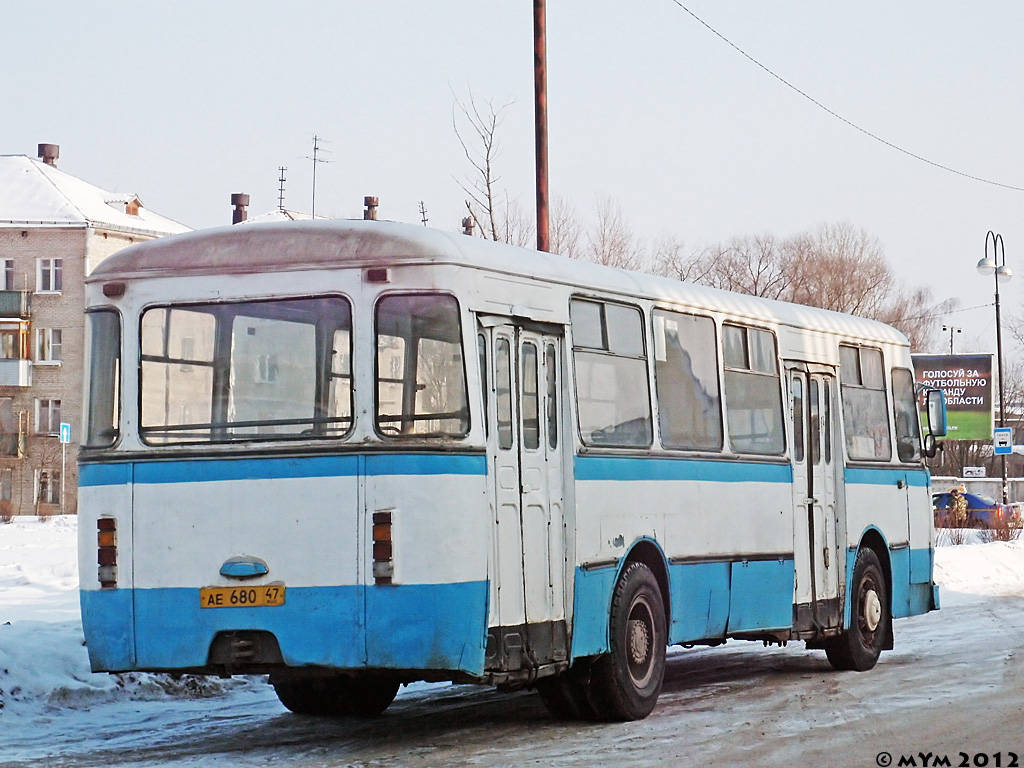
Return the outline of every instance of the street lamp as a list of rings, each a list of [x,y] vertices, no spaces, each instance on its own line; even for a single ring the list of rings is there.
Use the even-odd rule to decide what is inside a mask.
[[[978,272],[984,276],[995,274],[995,314],[998,378],[998,391],[1000,407],[999,418],[999,427],[1005,427],[1005,410],[1003,364],[1002,352],[999,284],[1012,278],[1012,270],[1005,265],[1005,249],[1001,235],[990,230],[986,235],[984,257],[977,265]],[[1005,455],[1001,455],[1002,500],[1003,504],[1008,503],[1006,460]],[[993,244],[993,255],[990,259],[988,252],[988,244],[990,240]]]
[[[950,336],[950,355],[954,355],[954,333],[961,333],[963,328],[951,325],[942,325],[942,332],[948,332]]]

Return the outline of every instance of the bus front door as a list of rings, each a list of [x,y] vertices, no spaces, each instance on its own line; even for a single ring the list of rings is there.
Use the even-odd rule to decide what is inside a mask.
[[[790,386],[793,441],[794,547],[796,573],[794,626],[798,633],[809,632],[818,636],[823,630],[838,628],[842,621],[839,575],[843,565],[839,550],[839,496],[842,489],[838,487],[836,446],[834,442],[835,406],[834,401],[836,386],[833,372],[817,365],[811,369],[806,364],[790,364]]]
[[[568,660],[564,587],[563,469],[562,452],[565,438],[561,433],[561,336],[517,325],[499,324],[481,330],[482,362],[486,372],[489,476],[494,507],[490,621],[486,666],[492,672],[513,672]]]

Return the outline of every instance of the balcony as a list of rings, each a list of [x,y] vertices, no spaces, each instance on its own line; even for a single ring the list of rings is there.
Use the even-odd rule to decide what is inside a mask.
[[[32,364],[30,360],[22,359],[0,359],[0,386],[17,387],[27,387],[31,386],[32,380]]]
[[[27,291],[9,291],[5,290],[0,292],[0,318],[19,318],[26,319],[31,316],[31,292]]]

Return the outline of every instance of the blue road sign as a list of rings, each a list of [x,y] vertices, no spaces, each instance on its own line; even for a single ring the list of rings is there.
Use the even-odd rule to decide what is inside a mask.
[[[1004,428],[1000,427],[993,430],[994,451],[995,455],[1007,455],[1012,454],[1013,444],[1013,432],[1012,428]]]
[[[60,429],[59,433],[60,439],[60,443],[67,444],[71,442],[71,425],[68,423],[60,423]]]

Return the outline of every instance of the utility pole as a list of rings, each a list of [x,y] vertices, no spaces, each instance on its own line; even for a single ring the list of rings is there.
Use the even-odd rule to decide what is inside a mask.
[[[424,201],[419,201],[419,210],[421,217],[422,225],[427,226],[428,221],[427,214],[427,210]]]
[[[279,189],[278,210],[282,212],[285,210],[284,201],[284,188],[286,177],[285,178],[286,167],[279,167]]]
[[[548,173],[547,99],[546,78],[546,0],[534,0],[534,52],[535,76],[536,193],[537,249],[545,252],[550,250]]]
[[[315,220],[315,207],[316,185],[316,169],[318,163],[327,163],[332,161],[319,158],[318,153],[327,151],[319,148],[319,137],[314,133],[313,140],[313,156],[305,158],[313,161],[312,183],[312,193],[311,218]]]

